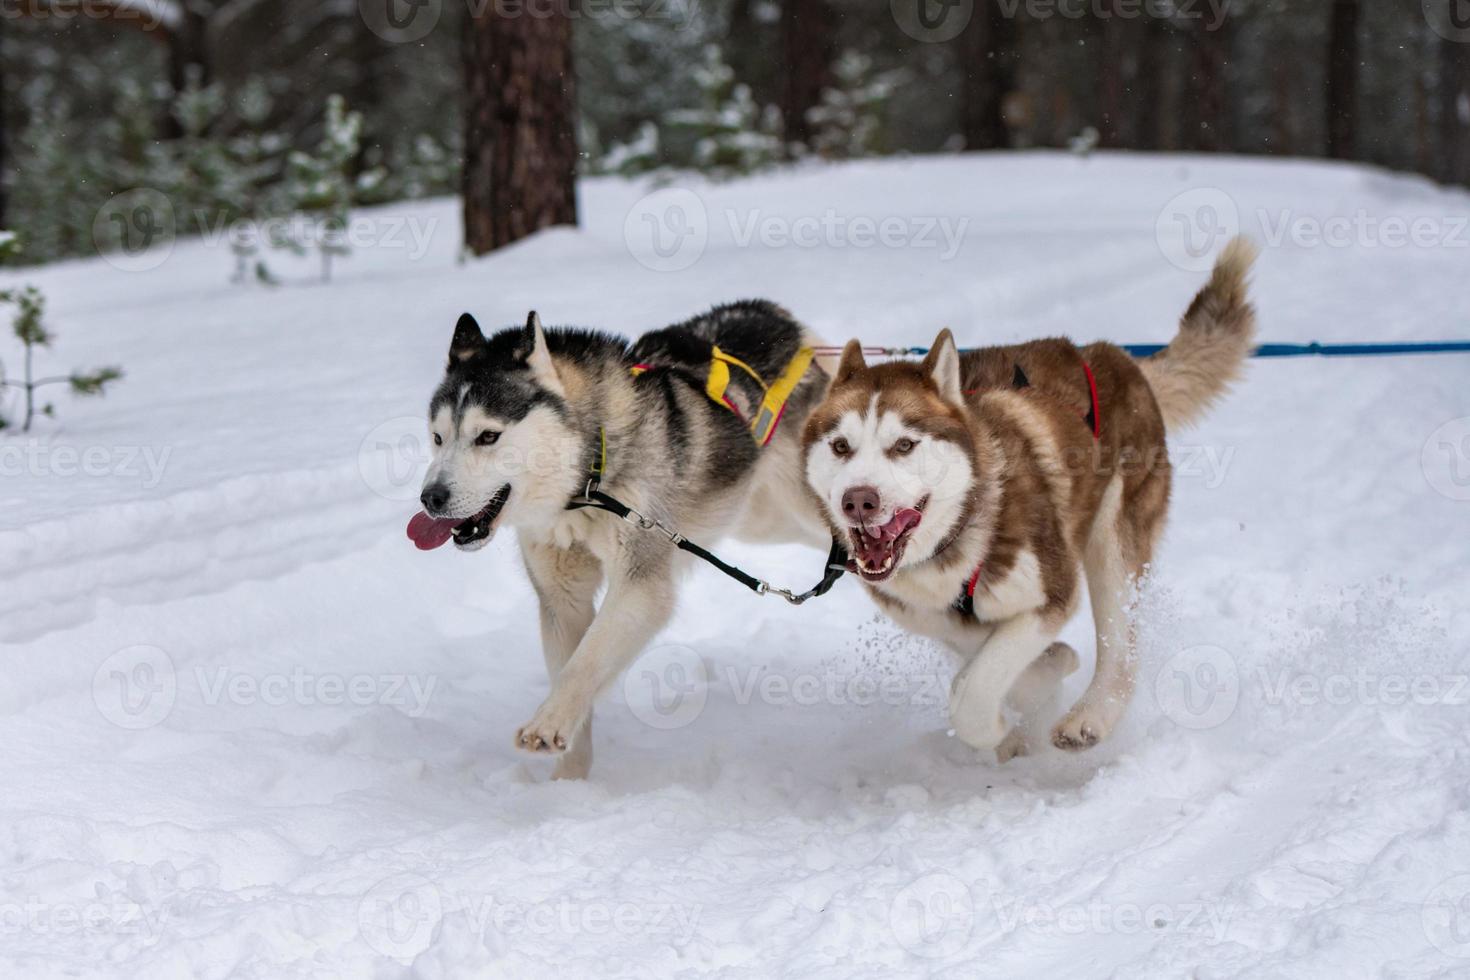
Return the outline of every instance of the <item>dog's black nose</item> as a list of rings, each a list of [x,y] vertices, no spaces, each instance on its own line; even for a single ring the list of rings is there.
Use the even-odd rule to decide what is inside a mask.
[[[425,488],[421,495],[421,502],[426,511],[432,514],[439,512],[446,508],[450,498],[450,493],[447,487],[441,484],[436,484]]]
[[[842,497],[842,506],[845,516],[854,521],[863,521],[876,515],[881,506],[881,498],[877,490],[870,486],[858,486],[846,490]]]

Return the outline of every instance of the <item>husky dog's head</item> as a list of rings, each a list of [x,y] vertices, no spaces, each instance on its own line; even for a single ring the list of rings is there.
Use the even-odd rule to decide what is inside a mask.
[[[829,523],[838,534],[845,536],[858,573],[868,582],[881,582],[906,564],[922,563],[952,539],[969,513],[978,469],[976,440],[963,405],[960,358],[951,333],[945,329],[921,364],[897,362],[868,367],[858,341],[848,343],[825,400],[811,413],[804,432],[805,476]]]
[[[447,373],[429,404],[429,428],[432,454],[421,497],[424,510],[410,521],[408,535],[421,550],[437,548],[452,538],[460,549],[473,550],[486,545],[501,524],[529,525],[549,523],[559,516],[587,470],[582,438],[569,423],[566,391],[536,313],[532,312],[524,329],[505,330],[487,339],[473,317],[465,313],[457,324],[450,347]]]

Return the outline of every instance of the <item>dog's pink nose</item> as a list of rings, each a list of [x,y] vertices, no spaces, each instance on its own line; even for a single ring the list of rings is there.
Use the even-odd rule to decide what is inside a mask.
[[[863,521],[876,516],[881,506],[881,498],[877,490],[870,486],[858,486],[846,490],[842,497],[842,509],[847,518],[855,522]]]

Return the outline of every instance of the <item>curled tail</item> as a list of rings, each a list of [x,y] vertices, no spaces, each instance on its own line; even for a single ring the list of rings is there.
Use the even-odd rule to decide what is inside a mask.
[[[1217,259],[1209,282],[1196,296],[1181,320],[1179,332],[1166,349],[1138,362],[1159,404],[1168,431],[1194,424],[1236,382],[1254,346],[1255,313],[1247,297],[1247,277],[1258,251],[1247,238],[1234,238],[1226,247]]]

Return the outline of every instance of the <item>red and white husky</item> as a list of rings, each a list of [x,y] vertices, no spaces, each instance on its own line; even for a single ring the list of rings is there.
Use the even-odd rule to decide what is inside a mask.
[[[1050,340],[960,354],[948,329],[941,333],[923,363],[897,362],[868,367],[857,342],[849,343],[825,400],[809,415],[803,438],[805,477],[833,531],[846,537],[856,570],[883,611],[904,627],[942,641],[963,659],[951,692],[950,715],[957,736],[976,748],[995,749],[1002,762],[1026,750],[1025,727],[1014,720],[1037,712],[1077,664],[1076,654],[1055,638],[1077,607],[1085,574],[1097,633],[1097,666],[1088,690],[1051,732],[1051,742],[1064,749],[1087,749],[1107,737],[1125,711],[1135,683],[1134,637],[1127,606],[1164,526],[1172,479],[1164,435],[1197,419],[1235,381],[1253,345],[1254,317],[1245,288],[1255,249],[1238,239],[1221,254],[1210,280],[1184,314],[1178,335],[1164,352],[1140,361],[1113,345]]]

